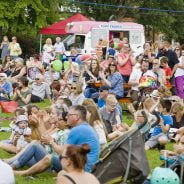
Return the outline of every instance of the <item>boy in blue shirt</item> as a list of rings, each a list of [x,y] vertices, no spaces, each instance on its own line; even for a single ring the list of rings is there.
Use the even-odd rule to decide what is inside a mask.
[[[160,120],[159,124],[155,126],[152,133],[150,138],[145,144],[145,150],[147,150],[151,148],[153,148],[158,145],[163,146],[165,146],[168,141],[168,135],[167,135],[169,131],[170,127],[173,123],[173,120],[170,114],[169,114],[172,104],[169,100],[161,100],[158,106],[158,110],[160,113]]]

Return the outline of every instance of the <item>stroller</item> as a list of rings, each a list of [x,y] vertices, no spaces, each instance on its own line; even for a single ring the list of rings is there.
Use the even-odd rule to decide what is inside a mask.
[[[136,184],[142,184],[149,174],[150,172],[149,165],[144,148],[144,134],[140,134],[140,129],[141,129],[147,125],[148,118],[145,118],[145,122],[140,126],[136,129],[132,129],[113,141],[106,147],[103,149],[100,155],[99,161],[95,166],[92,172],[98,179],[102,184],[113,182],[116,178],[123,177],[123,184],[129,183]],[[153,123],[149,129],[153,126],[155,126],[159,121],[157,118],[156,122]]]

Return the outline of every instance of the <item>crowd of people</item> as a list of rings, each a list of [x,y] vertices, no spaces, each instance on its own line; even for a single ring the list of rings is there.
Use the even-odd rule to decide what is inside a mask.
[[[168,41],[156,45],[149,42],[144,43],[144,52],[135,57],[127,38],[125,38],[118,44],[111,42],[109,49],[104,49],[104,41],[100,39],[96,49],[96,54],[81,54],[79,48],[71,48],[71,56],[65,56],[65,47],[58,36],[54,45],[49,37],[44,44],[42,56],[35,54],[27,60],[21,58],[22,50],[14,35],[10,43],[8,37],[4,36],[1,45],[2,52],[1,56],[2,64],[0,68],[0,102],[6,102],[17,101],[18,107],[14,113],[15,119],[10,123],[11,131],[11,135],[8,140],[2,140],[0,143],[0,148],[8,152],[15,154],[12,158],[3,159],[3,164],[6,163],[12,167],[15,175],[27,176],[36,174],[47,170],[58,173],[56,183],[60,184],[79,183],[100,183],[91,173],[93,165],[98,162],[100,150],[107,146],[109,142],[124,134],[133,128],[137,128],[147,120],[146,125],[140,131],[144,135],[145,143],[145,150],[156,148],[163,149],[169,141],[175,141],[174,152],[165,150],[161,152],[165,160],[170,156],[176,160],[178,155],[184,152],[184,62],[184,45],[179,44],[173,49]],[[130,100],[127,106],[134,119],[134,123],[130,126],[124,121],[120,100],[127,96]],[[41,109],[33,103],[42,103],[46,98],[51,105],[47,108]],[[53,64],[56,59],[62,61],[62,67],[61,71],[56,71]],[[19,171],[18,169],[28,165],[28,169]],[[124,89],[124,84],[130,85],[129,89]],[[164,157],[167,153],[167,158]]]

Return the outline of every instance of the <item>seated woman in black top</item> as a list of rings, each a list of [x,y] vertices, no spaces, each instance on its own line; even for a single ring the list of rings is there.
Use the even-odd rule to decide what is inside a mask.
[[[92,60],[91,61],[89,69],[87,68],[84,74],[85,80],[87,85],[85,90],[85,94],[84,92],[86,98],[91,98],[93,93],[99,92],[98,91],[99,88],[95,86],[95,81],[96,83],[99,79],[99,74],[100,68],[99,64],[97,60],[94,59]]]

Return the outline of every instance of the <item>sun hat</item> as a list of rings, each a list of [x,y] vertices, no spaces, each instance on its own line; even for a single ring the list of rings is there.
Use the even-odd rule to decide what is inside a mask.
[[[28,123],[28,119],[26,115],[19,115],[17,118],[15,123],[17,124],[18,123],[22,121],[27,121]]]

